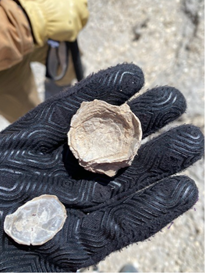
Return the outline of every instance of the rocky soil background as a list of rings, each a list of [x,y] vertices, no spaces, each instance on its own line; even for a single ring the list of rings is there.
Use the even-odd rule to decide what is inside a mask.
[[[132,62],[143,68],[146,83],[141,92],[145,92],[149,88],[161,85],[171,85],[181,90],[187,100],[187,112],[177,121],[166,127],[161,132],[169,128],[180,124],[191,123],[199,127],[204,131],[204,0],[132,0],[128,1],[120,0],[88,0],[90,15],[89,22],[79,36],[79,44],[83,54],[82,60],[85,67],[85,74],[88,75],[99,70],[124,62]],[[137,265],[139,272],[204,272],[204,186],[203,161],[201,160],[192,167],[183,172],[196,181],[199,189],[199,200],[193,208],[174,221],[172,225],[165,228],[149,240],[125,248],[120,252],[113,253],[98,265],[99,271],[104,272],[118,272],[124,264],[131,263]],[[44,76],[45,68],[41,65],[33,63],[32,67],[36,77],[40,97],[44,100]],[[0,116],[0,130],[9,124],[4,118]],[[91,267],[85,271],[91,271]]]

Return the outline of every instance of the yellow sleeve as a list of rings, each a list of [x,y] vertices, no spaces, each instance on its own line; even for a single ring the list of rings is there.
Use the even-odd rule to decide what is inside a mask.
[[[12,0],[1,0],[0,3],[0,71],[7,69],[22,61],[24,55],[28,54],[30,52],[34,50],[34,44],[31,30],[27,19],[22,9]]]
[[[88,20],[89,14],[87,4],[87,0],[29,0],[19,0],[20,4],[24,9],[29,18],[31,25],[36,44],[41,47],[45,44],[48,39],[59,41],[74,41],[77,37],[78,34],[86,24]]]

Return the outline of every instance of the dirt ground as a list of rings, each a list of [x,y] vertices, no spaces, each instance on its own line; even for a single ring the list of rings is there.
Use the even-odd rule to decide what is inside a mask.
[[[88,0],[90,15],[88,23],[79,36],[79,44],[83,54],[82,58],[86,75],[104,68],[125,62],[132,62],[143,68],[146,83],[141,92],[143,92],[152,87],[162,85],[171,85],[181,90],[187,100],[187,112],[177,121],[166,127],[187,123],[191,123],[199,127],[204,131],[204,0],[132,0],[128,1],[118,0]],[[119,272],[122,266],[128,263],[136,264],[139,272],[194,272],[200,273],[205,271],[204,267],[204,188],[203,159],[184,172],[186,174],[196,181],[199,189],[199,200],[193,208],[174,221],[172,225],[165,228],[149,240],[125,248],[120,252],[113,253],[98,265],[99,271],[104,272]],[[44,88],[43,84],[45,68],[41,65],[31,64],[35,74],[40,97],[44,100]],[[4,128],[8,123],[4,118],[0,116],[0,129]]]
[[[175,86],[185,95],[187,102],[187,112],[180,119],[170,126],[186,123],[192,123],[204,130],[204,21],[204,2],[199,0],[174,0],[170,1],[160,0],[133,0],[129,1],[117,0],[104,1],[100,0],[89,0],[90,19],[86,27],[80,34],[79,41],[83,54],[83,61],[86,67],[87,75],[100,69],[124,62],[132,62],[138,65],[143,69],[146,82],[142,92],[154,86],[165,85]],[[204,272],[204,187],[203,160],[188,169],[185,173],[195,180],[199,188],[200,197],[195,207],[176,220],[172,226],[165,228],[151,239],[128,247],[111,255],[98,265],[99,270],[103,272],[118,272],[122,266],[130,262],[138,266],[138,272]]]

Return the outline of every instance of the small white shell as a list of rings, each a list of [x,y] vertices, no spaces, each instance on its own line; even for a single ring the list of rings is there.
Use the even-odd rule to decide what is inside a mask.
[[[41,245],[52,239],[63,226],[67,217],[66,210],[64,206],[55,195],[42,195],[29,201],[22,206],[17,209],[14,213],[6,216],[4,223],[4,231],[19,244],[28,245]]]

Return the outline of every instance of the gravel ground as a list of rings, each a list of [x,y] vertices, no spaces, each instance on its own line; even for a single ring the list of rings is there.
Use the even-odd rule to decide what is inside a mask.
[[[101,69],[124,62],[132,62],[140,66],[144,72],[146,82],[142,92],[152,87],[162,85],[172,85],[182,91],[186,98],[188,106],[187,111],[178,121],[174,122],[171,126],[187,123],[192,123],[204,130],[204,20],[204,2],[199,0],[174,0],[170,1],[160,0],[132,0],[128,1],[118,0],[105,1],[101,0],[88,0],[90,15],[89,22],[79,36],[79,44],[83,53],[82,59],[85,66],[85,74],[88,75]],[[184,172],[196,181],[199,189],[199,200],[193,208],[174,221],[172,225],[165,228],[149,240],[128,247],[119,252],[113,253],[98,265],[100,272],[118,272],[123,265],[130,263],[137,265],[139,272],[204,272],[204,201],[203,166],[204,162],[201,160]],[[35,73],[40,97],[44,99],[43,75],[45,70],[42,65],[34,63],[32,67]],[[0,116],[0,130],[9,124],[4,118]]]
[[[143,92],[149,88],[159,85],[171,85],[182,91],[186,98],[188,106],[186,114],[170,126],[185,123],[192,123],[204,130],[204,58],[203,36],[204,26],[203,1],[191,1],[135,0],[130,1],[114,0],[110,2],[89,0],[90,20],[79,38],[80,45],[83,51],[83,61],[86,66],[86,74],[123,62],[132,62],[140,66],[144,70],[146,83],[142,91]],[[203,162],[202,160],[189,169],[185,173],[195,180],[199,188],[200,198],[194,208],[177,219],[171,227],[167,227],[148,241],[135,244],[111,255],[98,265],[99,270],[103,272],[118,272],[122,266],[130,262],[138,266],[138,272],[204,272],[204,196],[203,173]]]

